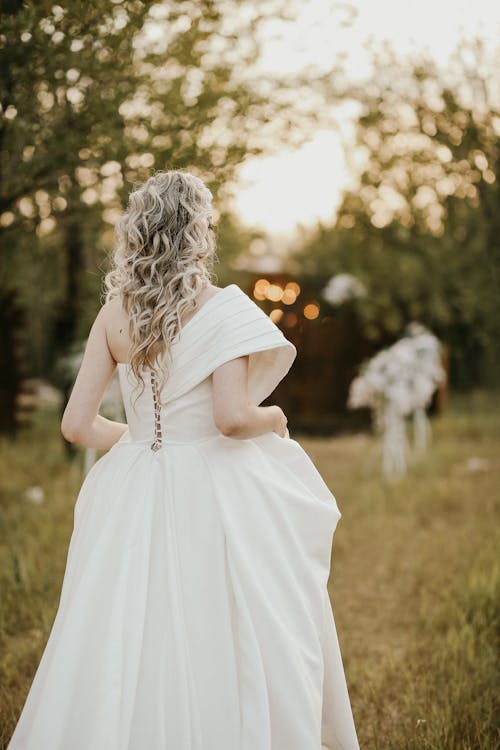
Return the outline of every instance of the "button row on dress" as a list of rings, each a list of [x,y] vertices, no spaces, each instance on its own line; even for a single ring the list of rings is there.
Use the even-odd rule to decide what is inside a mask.
[[[151,383],[153,396],[154,406],[155,435],[155,439],[151,446],[151,450],[155,451],[159,450],[162,446],[161,413],[159,402],[157,386],[155,375],[153,371],[151,371]]]

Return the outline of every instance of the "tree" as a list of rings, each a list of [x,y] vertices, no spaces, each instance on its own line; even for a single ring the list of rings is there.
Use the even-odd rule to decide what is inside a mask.
[[[321,226],[297,256],[304,272],[350,272],[362,278],[371,293],[357,307],[373,337],[381,329],[397,337],[408,321],[419,319],[450,345],[452,379],[456,387],[498,382],[500,362],[500,144],[500,116],[498,92],[494,88],[493,66],[481,44],[460,47],[450,71],[442,72],[428,59],[405,66],[391,56],[379,62],[372,82],[355,92],[363,108],[357,124],[356,147],[366,155],[358,189],[345,193],[334,227]]]
[[[34,331],[35,369],[50,365],[45,354],[67,344],[87,326],[96,311],[101,275],[94,270],[103,267],[118,210],[131,186],[159,168],[189,168],[203,176],[217,200],[245,156],[266,152],[276,140],[300,142],[309,126],[323,116],[311,94],[320,94],[327,81],[309,75],[286,77],[272,82],[252,71],[259,54],[258,29],[269,17],[286,16],[284,0],[256,0],[249,9],[232,0],[191,0],[154,3],[141,0],[95,0],[57,4],[43,0],[11,0],[2,4],[0,47],[2,118],[0,126],[0,222],[4,252],[0,267],[0,285],[18,287]],[[54,324],[57,341],[50,347],[45,334]],[[42,294],[32,295],[33,283]],[[307,86],[309,98],[299,96]]]

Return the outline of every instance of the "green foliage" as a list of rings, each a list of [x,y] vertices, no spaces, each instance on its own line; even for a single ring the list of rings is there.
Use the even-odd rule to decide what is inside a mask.
[[[297,257],[303,272],[328,275],[340,272],[353,273],[366,283],[370,297],[357,305],[367,330],[398,335],[408,321],[418,319],[450,345],[452,383],[464,387],[497,382],[500,374],[500,110],[494,94],[494,80],[485,71],[496,69],[479,45],[470,49],[462,47],[448,76],[428,61],[408,66],[392,58],[378,64],[374,80],[367,86],[353,92],[363,107],[358,121],[355,153],[365,158],[358,188],[345,194],[334,227],[320,226]]]
[[[0,262],[0,286],[19,288],[31,324],[36,367],[46,373],[57,349],[86,334],[99,306],[99,291],[118,211],[131,187],[156,169],[187,168],[203,177],[214,194],[217,209],[224,214],[223,189],[247,155],[263,153],[281,138],[284,143],[301,139],[310,124],[318,120],[317,102],[297,103],[296,93],[308,84],[312,92],[322,84],[306,77],[271,81],[251,69],[260,52],[256,32],[267,18],[287,16],[285,0],[258,0],[245,13],[235,0],[208,0],[162,3],[139,0],[68,2],[60,5],[46,1],[13,2],[1,5],[0,64],[1,80],[0,160],[2,175],[0,194],[0,230],[5,251]],[[220,261],[243,249],[243,239],[234,231],[230,240],[237,246],[219,245]],[[41,293],[33,296],[33,286]]]

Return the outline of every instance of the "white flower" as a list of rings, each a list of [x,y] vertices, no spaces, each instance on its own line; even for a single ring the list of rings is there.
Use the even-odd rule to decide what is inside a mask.
[[[408,415],[417,409],[424,408],[428,405],[437,387],[445,378],[445,373],[440,360],[440,344],[437,338],[415,321],[406,328],[408,334],[391,346],[379,352],[361,367],[361,375],[364,385],[365,393],[360,383],[353,384],[352,393],[347,404],[351,408],[374,404],[378,399],[393,404],[400,415]]]
[[[351,382],[349,391],[348,404],[347,404],[349,408],[359,408],[372,406],[374,398],[374,394],[365,377],[359,376]]]
[[[366,296],[366,288],[361,281],[352,275],[345,273],[335,275],[331,278],[322,293],[323,298],[332,305],[339,305],[350,299]]]

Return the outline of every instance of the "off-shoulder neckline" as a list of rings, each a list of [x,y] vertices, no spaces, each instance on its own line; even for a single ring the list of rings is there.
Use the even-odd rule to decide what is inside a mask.
[[[242,291],[236,283],[233,283],[223,288],[215,294],[211,296],[189,320],[180,328],[179,335],[183,334],[190,324],[196,320],[201,316],[206,307],[210,305],[210,303],[217,299],[225,292],[230,289],[234,289],[240,291]],[[129,365],[128,361],[124,363],[118,362],[116,366],[121,366],[125,367]]]
[[[180,329],[180,333],[183,333],[189,326],[193,322],[199,317],[208,305],[213,301],[218,298],[227,290],[234,288],[240,288],[234,283],[233,283],[223,288],[215,294],[210,297],[188,321]]]

